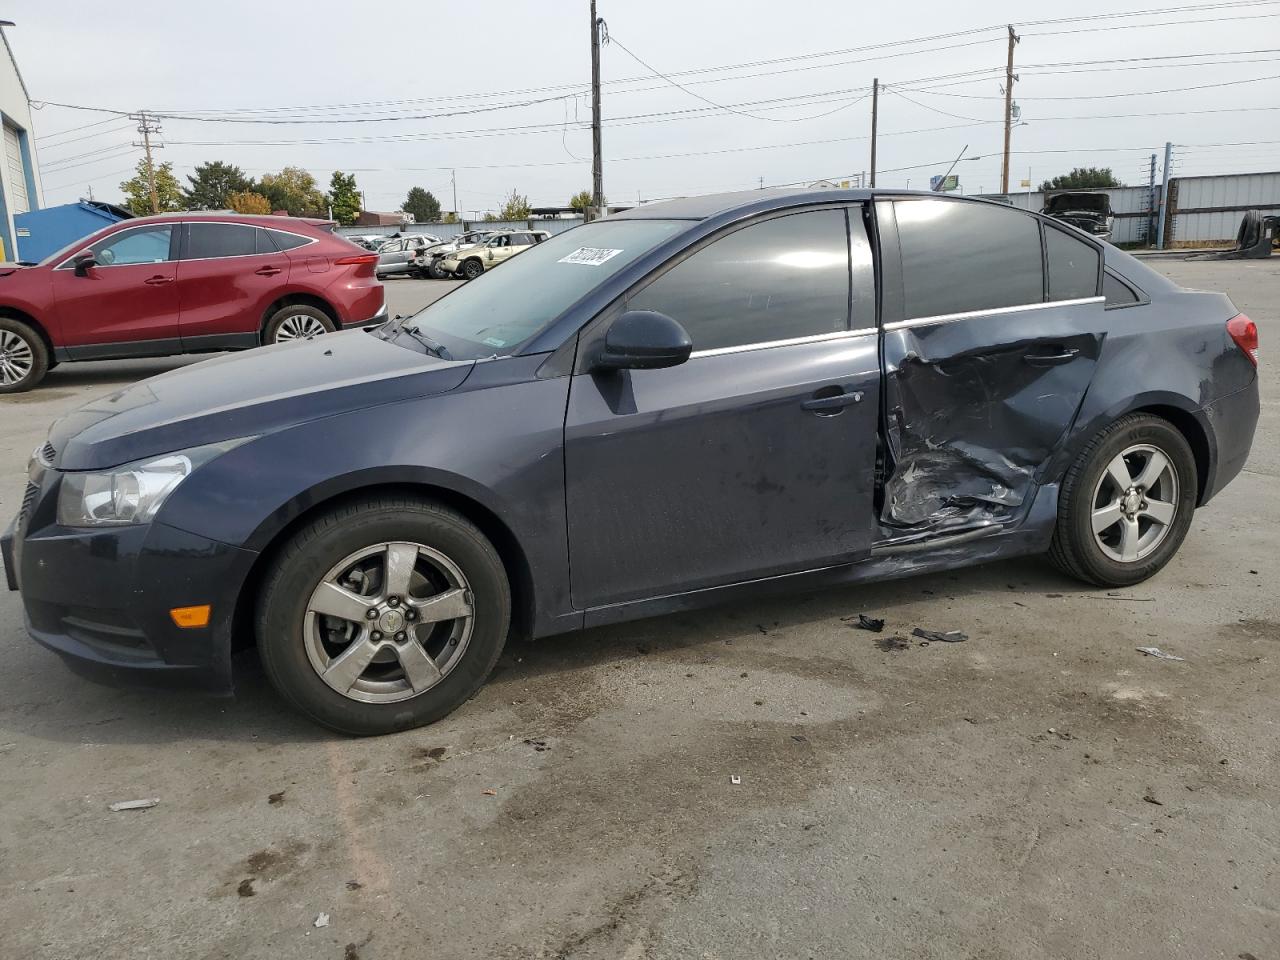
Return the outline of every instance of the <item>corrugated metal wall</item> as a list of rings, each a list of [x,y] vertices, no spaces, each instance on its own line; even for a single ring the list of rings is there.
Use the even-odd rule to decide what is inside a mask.
[[[1280,212],[1280,171],[1254,174],[1177,178],[1171,186],[1171,207],[1175,213],[1171,236],[1177,245],[1234,240],[1245,212],[1249,210]]]

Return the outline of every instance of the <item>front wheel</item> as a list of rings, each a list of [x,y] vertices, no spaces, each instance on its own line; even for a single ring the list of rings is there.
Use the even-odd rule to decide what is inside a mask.
[[[314,721],[344,733],[360,735],[382,734],[423,725],[442,718],[471,697],[491,672],[502,650],[510,622],[511,593],[503,564],[490,542],[463,516],[439,505],[398,497],[376,497],[358,501],[311,522],[290,541],[277,560],[258,602],[258,646],[269,679],[287,700]]]
[[[39,334],[25,324],[8,317],[0,317],[0,394],[28,391],[42,380],[50,366],[49,352]]]
[[[1050,552],[1051,559],[1061,570],[1079,579],[1101,586],[1130,586],[1153,576],[1174,556],[1190,527],[1197,499],[1197,470],[1193,453],[1183,435],[1167,421],[1151,415],[1137,414],[1120,418],[1093,439],[1067,473],[1060,492],[1059,512]]]
[[[474,259],[470,259],[463,263],[461,270],[462,276],[468,280],[472,280],[481,275],[484,271],[484,267],[480,260]]]

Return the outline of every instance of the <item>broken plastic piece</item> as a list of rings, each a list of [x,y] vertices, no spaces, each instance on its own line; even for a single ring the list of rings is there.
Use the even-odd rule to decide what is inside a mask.
[[[735,774],[730,776],[731,784],[736,785],[740,785],[742,781],[740,776]]]
[[[877,633],[882,631],[885,624],[885,620],[881,618],[873,618],[860,613],[854,618],[842,618],[848,620],[857,620],[850,624],[853,628],[866,630]]]
[[[330,920],[330,915],[321,911],[315,919],[313,924],[315,928],[321,928],[329,926]]]
[[[952,643],[964,642],[968,640],[968,635],[958,630],[945,632],[940,632],[922,629],[918,627],[912,630],[912,635],[928,641]]]
[[[113,802],[109,805],[109,809],[113,812],[147,809],[154,807],[161,801],[159,797],[134,800]]]
[[[1167,653],[1163,651],[1158,647],[1137,647],[1136,649],[1145,655],[1164,660],[1185,662],[1185,658]]]

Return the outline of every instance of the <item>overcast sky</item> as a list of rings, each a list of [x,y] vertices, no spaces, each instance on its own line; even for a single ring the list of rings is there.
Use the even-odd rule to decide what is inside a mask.
[[[1278,144],[1204,145],[1280,139],[1280,2],[1202,3],[1189,12],[1045,25],[1032,20],[1192,5],[1190,0],[1087,1],[1069,6],[1032,0],[975,4],[919,0],[909,4],[856,4],[840,0],[790,0],[784,4],[698,0],[601,0],[599,10],[616,42],[603,49],[605,189],[612,203],[820,179],[846,179],[869,166],[870,98],[860,100],[876,75],[891,87],[880,95],[880,170],[880,186],[923,186],[969,146],[957,170],[966,193],[999,188],[1005,36],[998,30],[871,50],[857,48],[1011,22],[1020,25],[1015,93],[1024,124],[1014,129],[1011,188],[1029,175],[1036,182],[1079,165],[1111,166],[1125,183],[1145,182],[1149,153],[1177,143],[1175,174],[1275,170]],[[410,186],[422,185],[452,208],[449,167],[457,168],[458,205],[467,213],[494,207],[514,187],[537,205],[559,205],[590,184],[589,18],[587,0],[487,0],[470,4],[222,1],[216,4],[133,2],[126,4],[5,4],[9,37],[32,99],[123,110],[222,111],[221,117],[306,123],[249,123],[164,119],[160,159],[172,161],[180,177],[206,159],[233,162],[253,176],[289,165],[305,166],[326,187],[332,170],[354,171],[371,210],[396,210]],[[48,105],[33,113],[47,205],[87,195],[116,200],[140,153],[127,145],[138,137],[126,119]],[[663,73],[752,64],[679,76],[683,90],[657,78],[622,47]],[[1208,57],[1078,66],[1079,62],[1200,54]],[[422,114],[481,111],[423,120]],[[1208,89],[1134,95],[1211,84]],[[378,122],[336,122],[374,116]]]

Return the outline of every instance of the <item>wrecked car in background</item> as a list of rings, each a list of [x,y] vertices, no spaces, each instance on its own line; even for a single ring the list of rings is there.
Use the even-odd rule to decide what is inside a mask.
[[[413,263],[416,277],[435,279],[445,279],[452,275],[440,268],[440,261],[453,253],[485,243],[495,232],[491,230],[473,230],[459,235],[453,238],[421,248],[416,252]]]
[[[1102,240],[1110,239],[1114,216],[1111,208],[1109,195],[1105,192],[1087,191],[1071,191],[1050,195],[1041,213],[1073,226]]]
[[[269,679],[292,705],[319,723],[357,735],[385,732],[439,720],[471,696],[493,669],[509,634],[538,637],[789,589],[875,580],[1041,553],[1084,582],[1122,587],[1155,575],[1180,547],[1194,517],[1245,465],[1258,415],[1257,327],[1222,294],[1184,290],[1124,253],[1038,214],[980,200],[887,190],[762,191],[655,203],[548,238],[402,322],[210,360],[132,385],[63,417],[31,459],[23,506],[0,544],[10,587],[21,591],[31,636],[83,669],[198,676],[229,690],[232,649],[256,642]]]

